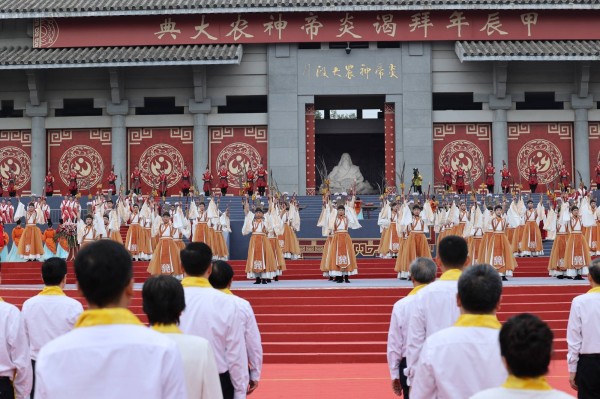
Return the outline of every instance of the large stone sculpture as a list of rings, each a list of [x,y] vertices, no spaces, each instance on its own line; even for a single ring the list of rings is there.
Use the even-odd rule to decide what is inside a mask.
[[[356,194],[374,194],[375,191],[370,183],[364,179],[359,167],[353,164],[350,155],[347,153],[343,153],[337,166],[334,167],[332,171],[328,176],[330,183],[330,192],[342,192],[351,190],[356,186]]]

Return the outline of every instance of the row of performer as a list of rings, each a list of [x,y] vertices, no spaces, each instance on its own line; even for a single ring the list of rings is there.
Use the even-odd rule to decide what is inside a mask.
[[[142,198],[138,203],[138,195],[118,196],[115,204],[112,199],[99,196],[91,202],[91,213],[81,217],[81,206],[75,197],[66,198],[61,205],[61,217],[58,229],[54,229],[46,208],[45,200],[29,203],[27,208],[20,202],[11,219],[18,223],[12,232],[13,248],[8,250],[9,236],[3,232],[1,260],[13,262],[39,260],[56,256],[65,258],[72,257],[77,249],[97,240],[109,239],[123,244],[135,260],[150,260],[148,271],[151,275],[163,274],[182,275],[179,252],[184,246],[184,239],[194,242],[203,242],[211,246],[215,260],[227,260],[229,255],[226,237],[231,231],[228,208],[223,211],[219,209],[219,198],[210,198],[208,205],[199,199],[190,201],[188,207],[179,202],[171,205],[156,203],[152,197]],[[286,268],[285,261],[299,259],[301,254],[296,232],[300,230],[300,218],[297,201],[293,198],[268,196],[268,208],[263,209],[263,204],[251,204],[250,197],[243,197],[243,204],[246,216],[242,231],[243,235],[252,235],[248,252],[247,274],[248,278],[256,279],[256,283],[267,283],[279,277]],[[128,225],[125,240],[121,236],[121,225]],[[48,226],[43,233],[38,226],[43,224]],[[24,217],[25,229],[20,225]]]
[[[378,219],[381,233],[380,244],[377,251],[380,257],[396,258],[395,269],[400,279],[409,279],[408,265],[417,257],[432,258],[426,233],[434,232],[437,241],[448,235],[456,235],[467,239],[469,247],[469,262],[473,264],[485,262],[495,267],[503,278],[512,275],[517,266],[516,257],[532,257],[544,255],[543,237],[554,242],[548,265],[550,276],[580,279],[585,275],[592,256],[600,255],[598,240],[600,232],[600,213],[591,194],[568,200],[558,197],[545,209],[541,197],[538,204],[517,195],[511,202],[490,206],[474,203],[469,210],[465,202],[446,202],[440,208],[434,200],[428,200],[423,205],[392,199],[384,199]]]
[[[187,196],[192,192],[203,192],[207,197],[211,195],[213,188],[218,189],[222,195],[226,195],[229,188],[230,179],[233,178],[225,164],[221,164],[217,173],[217,184],[213,184],[214,177],[208,165],[202,176],[202,191],[194,185],[195,180],[186,164],[177,179],[180,183],[178,193]],[[265,195],[268,184],[268,171],[260,162],[254,171],[250,165],[238,182],[243,189],[244,194],[251,196],[256,192],[261,196]],[[173,178],[167,170],[159,169],[156,174],[149,173],[152,177],[149,185],[150,191],[161,197],[169,196],[169,182]],[[85,190],[90,191],[91,188],[73,166],[68,173],[68,193],[74,196]],[[114,171],[114,165],[106,179],[108,193],[116,195],[126,183],[122,180],[118,183],[119,178]],[[141,194],[143,177],[140,168],[136,166],[130,175],[131,191],[137,195]],[[55,178],[51,171],[48,171],[45,177],[43,191],[47,197],[55,194]],[[15,172],[10,170],[7,189],[10,196],[14,197],[17,193],[15,186],[16,177]],[[3,188],[0,182],[0,196],[3,196]],[[119,183],[121,188],[117,189]]]

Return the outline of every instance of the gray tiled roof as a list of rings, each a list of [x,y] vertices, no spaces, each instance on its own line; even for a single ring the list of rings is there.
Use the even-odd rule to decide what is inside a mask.
[[[265,11],[358,11],[442,9],[600,9],[600,0],[0,0],[0,19],[15,18],[94,16],[103,15],[136,15],[159,14],[234,13]]]
[[[110,47],[62,48],[40,49],[21,46],[0,47],[0,69],[35,69],[128,66],[188,65],[239,64],[242,60],[242,45],[194,45],[137,47]]]
[[[461,61],[516,61],[520,60],[531,61],[595,61],[600,60],[600,41],[591,41],[457,41],[455,45],[455,50],[457,55]]]

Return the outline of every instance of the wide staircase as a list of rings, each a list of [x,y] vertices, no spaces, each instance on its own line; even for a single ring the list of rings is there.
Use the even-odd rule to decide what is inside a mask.
[[[288,268],[281,280],[313,280],[309,286],[318,288],[278,288],[284,284],[276,282],[247,289],[234,289],[234,293],[250,301],[254,308],[261,332],[266,363],[385,363],[386,341],[392,307],[395,302],[409,292],[409,288],[357,288],[352,284],[335,284],[324,279],[320,273],[318,260],[301,260],[288,263]],[[549,323],[555,334],[555,358],[565,359],[566,353],[566,327],[570,305],[573,297],[589,290],[585,284],[575,285],[569,280],[548,280],[546,269],[547,258],[519,258],[519,267],[515,273],[516,277],[547,277],[536,282],[543,285],[517,286],[505,286],[499,316],[500,320],[504,321],[513,315],[524,312],[534,313]],[[23,301],[39,292],[39,287],[31,287],[41,283],[39,262],[4,263],[2,269],[2,285],[0,295],[5,301],[21,306]],[[351,280],[355,282],[361,279],[384,279],[394,281],[393,260],[361,259],[359,263],[359,275]],[[134,267],[135,282],[143,282],[147,277],[147,262],[135,262]],[[237,281],[245,280],[244,261],[232,261]],[[136,291],[131,310],[145,320],[142,310],[140,292]],[[69,263],[68,283],[74,283],[73,265]],[[67,294],[84,302],[76,290],[68,290]]]

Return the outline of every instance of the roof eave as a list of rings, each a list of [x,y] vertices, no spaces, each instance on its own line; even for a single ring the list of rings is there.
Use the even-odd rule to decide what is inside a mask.
[[[178,66],[201,65],[239,65],[241,61],[241,49],[238,49],[238,54],[236,59],[224,60],[193,60],[171,61],[151,61],[127,62],[123,61],[115,62],[102,62],[80,63],[66,63],[24,64],[0,65],[0,70],[19,70],[42,69],[59,69],[82,68],[114,67],[159,66]]]
[[[600,10],[600,4],[531,4],[450,4],[428,5],[379,5],[357,6],[322,6],[300,7],[267,7],[187,8],[168,9],[108,10],[54,11],[30,11],[0,12],[0,19],[62,18],[83,17],[122,16],[167,15],[194,14],[223,14],[287,12],[353,12],[376,11],[402,11],[443,10],[511,10],[517,9],[536,10]]]

